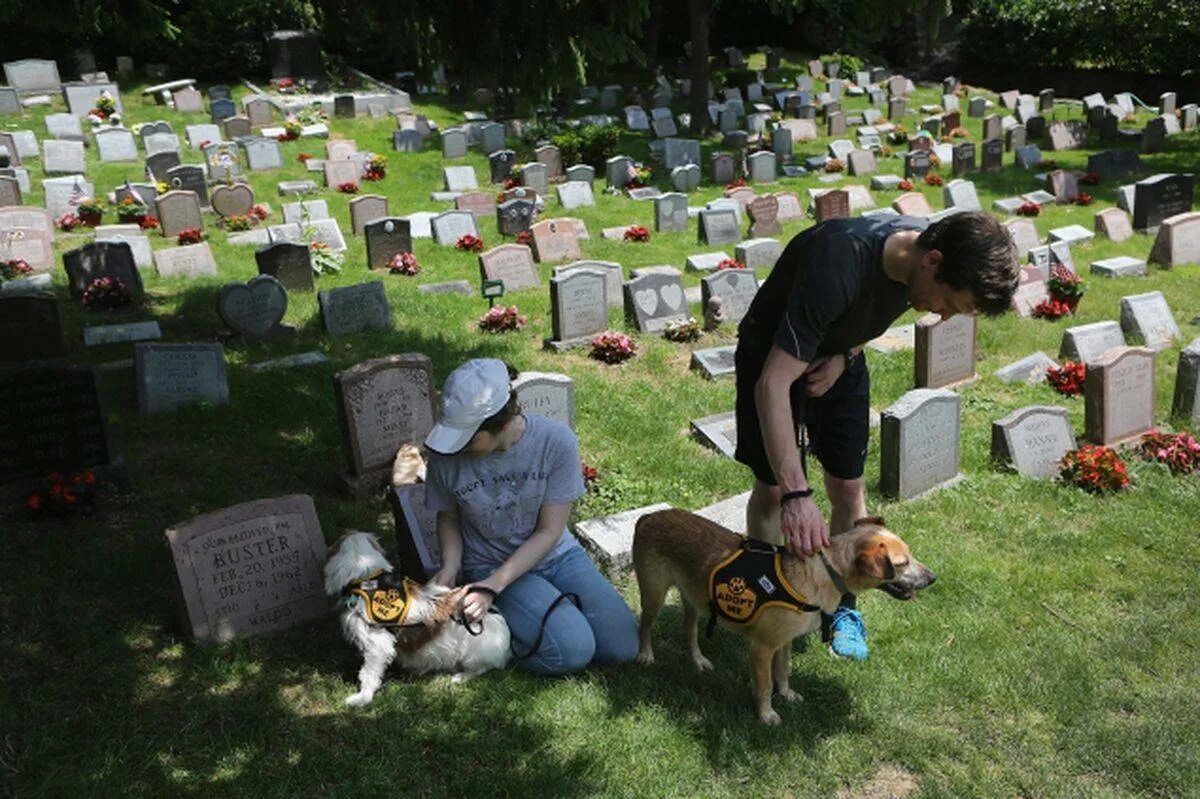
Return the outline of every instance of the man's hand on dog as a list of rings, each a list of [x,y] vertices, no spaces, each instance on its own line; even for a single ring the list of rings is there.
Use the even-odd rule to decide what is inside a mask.
[[[811,397],[819,397],[824,395],[832,386],[845,370],[845,358],[841,354],[829,357],[816,358],[805,373],[805,395]]]
[[[810,496],[786,501],[781,510],[781,528],[784,541],[792,554],[803,557],[808,557],[823,548],[829,546],[828,526],[820,510]]]
[[[470,590],[477,586],[494,590],[486,580],[464,586],[464,595],[462,601],[462,614],[466,621],[473,623],[483,619],[493,604],[494,594],[481,590]]]

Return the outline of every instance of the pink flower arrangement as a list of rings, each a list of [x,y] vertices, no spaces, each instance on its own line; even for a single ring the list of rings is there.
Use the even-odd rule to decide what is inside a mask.
[[[113,277],[102,277],[94,280],[87,286],[81,298],[84,307],[93,310],[110,310],[127,305],[132,301],[132,292],[122,281]]]
[[[501,333],[511,331],[520,331],[526,324],[527,318],[520,314],[516,306],[497,306],[488,310],[478,321],[479,330],[490,333]]]
[[[399,274],[411,276],[418,274],[420,271],[420,266],[415,254],[408,252],[403,252],[395,254],[392,259],[389,265],[389,272],[393,274]]]
[[[0,261],[0,283],[25,277],[33,273],[33,269],[25,260],[19,259],[12,259],[5,261]]]
[[[747,268],[745,263],[735,259],[729,258],[725,258],[718,263],[716,268],[718,271],[730,269],[743,269]]]
[[[1153,430],[1140,441],[1139,450],[1144,458],[1168,465],[1172,474],[1189,474],[1200,468],[1200,444],[1192,435],[1185,433],[1171,434]]]
[[[607,331],[594,337],[591,346],[590,356],[607,364],[619,364],[633,357],[637,350],[636,344],[630,336],[612,331]]]

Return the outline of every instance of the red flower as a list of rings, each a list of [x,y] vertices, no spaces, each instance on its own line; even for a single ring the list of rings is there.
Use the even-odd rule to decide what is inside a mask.
[[[516,244],[532,245],[533,239],[531,232],[528,230],[521,230],[516,237]]]
[[[69,232],[82,224],[81,220],[73,214],[68,212],[56,220],[56,224],[62,231]]]
[[[719,271],[729,269],[744,269],[748,267],[743,262],[730,258],[726,258],[718,263],[716,269]]]
[[[147,214],[141,218],[138,222],[140,229],[147,230],[157,229],[159,225],[157,218],[152,215]]]
[[[301,163],[305,163],[313,157],[310,154],[302,152],[297,156],[297,160]]]
[[[34,492],[27,497],[26,502],[26,506],[31,510],[37,511],[41,509],[43,504],[43,498],[39,492]]]
[[[645,226],[635,225],[626,229],[623,235],[624,240],[628,241],[643,242],[649,241],[650,237],[650,232]]]
[[[1041,302],[1036,305],[1033,310],[1033,316],[1050,320],[1055,320],[1073,312],[1073,310],[1070,305],[1057,299],[1051,299]]]
[[[33,268],[24,260],[20,259],[13,259],[5,261],[0,261],[0,282],[21,278],[33,273]]]
[[[492,333],[501,333],[511,331],[520,331],[526,324],[527,318],[520,314],[516,306],[495,306],[478,319],[478,325],[481,331]]]
[[[503,179],[503,188],[505,191],[520,187],[522,185],[518,177],[508,176]]]
[[[727,184],[726,185],[726,189],[734,189],[744,187],[747,185],[745,178],[737,178]]]
[[[903,179],[897,184],[897,188],[902,191],[910,191],[913,189],[913,185],[911,181],[907,179]]]
[[[1030,201],[1026,201],[1017,209],[1017,215],[1034,217],[1040,215],[1040,207],[1037,203]]]
[[[268,209],[265,203],[254,204],[250,210],[249,215],[256,217],[257,219],[261,221],[266,219],[268,215]]]
[[[1080,192],[1074,199],[1074,203],[1077,205],[1084,206],[1092,204],[1093,199],[1092,195],[1085,192]]]
[[[1079,178],[1077,182],[1082,185],[1098,185],[1102,179],[1098,173],[1087,173],[1087,174]]]
[[[1099,494],[1123,489],[1130,484],[1126,466],[1114,450],[1108,447],[1096,446],[1086,444],[1077,449],[1066,453],[1060,463],[1060,477],[1063,481],[1077,486],[1089,492]]]
[[[337,188],[338,192],[352,194],[358,193],[359,189],[359,184],[354,181],[348,181],[338,184]]]
[[[284,132],[277,135],[276,139],[281,142],[286,142],[295,140],[299,138],[299,133],[295,131],[285,130]]]
[[[1080,362],[1065,361],[1061,367],[1049,367],[1046,374],[1047,382],[1058,392],[1067,396],[1082,395],[1086,376],[1086,365]]]
[[[585,486],[585,490],[590,490],[593,485],[599,480],[599,473],[597,469],[581,461],[581,472],[583,480]]]
[[[420,266],[414,253],[408,252],[402,252],[395,255],[392,259],[389,265],[389,272],[393,274],[400,274],[412,276],[418,274],[420,270]]]
[[[484,243],[482,239],[471,234],[464,234],[455,243],[455,248],[463,251],[480,252],[484,249]]]
[[[178,245],[187,245],[200,243],[203,238],[203,232],[198,228],[189,228],[181,230],[178,234],[177,241]]]
[[[925,176],[924,181],[927,185],[934,186],[942,186],[944,182],[942,178],[936,174],[930,173]]]
[[[1172,474],[1189,474],[1200,468],[1200,443],[1191,435],[1186,433],[1170,434],[1154,430],[1147,434],[1139,444],[1139,450],[1145,459],[1159,462],[1168,466]]]

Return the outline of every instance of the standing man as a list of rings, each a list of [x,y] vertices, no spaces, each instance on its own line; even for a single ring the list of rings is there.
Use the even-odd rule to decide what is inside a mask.
[[[751,468],[756,478],[747,509],[747,529],[749,537],[786,545],[797,556],[808,557],[829,544],[829,536],[850,529],[855,521],[866,516],[864,469],[869,437],[869,376],[862,350],[865,343],[881,334],[909,308],[937,313],[944,319],[959,313],[1001,314],[1008,309],[1020,275],[1015,249],[1006,230],[987,212],[964,212],[936,222],[910,217],[839,219],[820,224],[791,239],[741,322],[735,360],[737,441],[735,458]],[[851,599],[828,619],[834,655],[861,660],[867,656],[866,629]],[[828,526],[815,502],[797,446],[799,425],[805,425],[809,447],[824,468],[824,484],[832,509]]]

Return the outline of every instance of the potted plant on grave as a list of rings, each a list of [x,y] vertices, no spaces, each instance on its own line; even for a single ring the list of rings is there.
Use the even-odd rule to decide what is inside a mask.
[[[682,343],[693,342],[699,339],[702,332],[700,323],[693,317],[668,322],[663,330],[663,336],[668,340]]]
[[[1108,447],[1085,444],[1075,450],[1068,451],[1063,457],[1060,463],[1060,479],[1065,483],[1076,486],[1090,493],[1101,494],[1116,492],[1126,488],[1131,484],[1125,464],[1115,450]]]
[[[520,331],[527,324],[527,317],[519,313],[517,306],[496,306],[489,309],[478,321],[478,326],[481,331],[496,334],[511,331]]]
[[[280,141],[292,141],[299,138],[303,127],[302,123],[294,117],[290,117],[283,122],[284,132],[276,137]]]
[[[133,195],[126,195],[118,204],[116,208],[119,222],[124,223],[135,223],[140,225],[142,221],[147,215],[149,211],[148,207]]]
[[[309,246],[313,271],[316,275],[327,274],[335,274],[341,271],[343,260],[343,254],[333,250],[323,241],[312,241]]]
[[[36,519],[52,516],[64,521],[76,513],[89,513],[94,509],[96,481],[94,473],[90,470],[70,475],[58,472],[48,475],[41,487],[26,496],[25,506]]]
[[[1053,264],[1050,269],[1050,277],[1046,284],[1052,299],[1065,304],[1073,315],[1085,290],[1083,279],[1062,264]]]
[[[387,158],[380,154],[373,154],[368,161],[363,178],[370,181],[380,181],[386,176]]]
[[[86,288],[81,298],[83,306],[90,310],[104,310],[111,311],[128,305],[132,302],[133,296],[131,290],[118,278],[106,276],[94,279]]]
[[[11,260],[0,261],[0,284],[7,281],[20,279],[28,276],[33,273],[32,267],[25,261],[21,259],[9,259]]]
[[[91,198],[83,198],[76,204],[76,216],[82,226],[91,227],[95,227],[101,222],[104,211],[104,205],[101,201]]]

